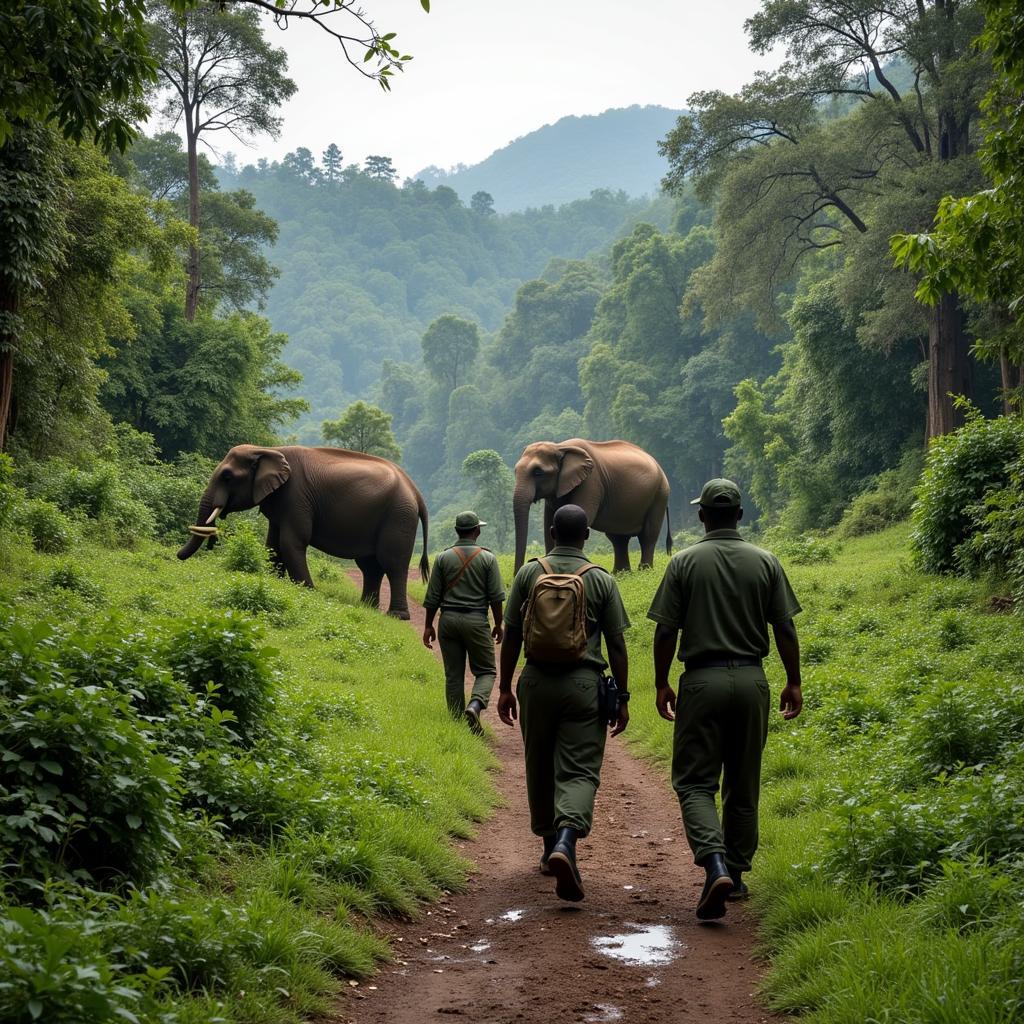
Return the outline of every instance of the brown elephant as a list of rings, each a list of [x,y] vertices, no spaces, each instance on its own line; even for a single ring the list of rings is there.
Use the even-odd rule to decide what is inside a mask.
[[[631,537],[638,537],[641,549],[640,567],[651,567],[662,520],[666,522],[666,550],[671,552],[671,536],[668,526],[669,483],[657,460],[634,444],[619,440],[598,442],[580,439],[571,439],[560,443],[538,442],[528,445],[516,465],[513,504],[516,539],[515,568],[519,569],[524,562],[530,505],[544,498],[544,533],[547,550],[551,549],[550,528],[555,509],[568,503],[583,507],[592,528],[606,533],[614,548],[614,572],[630,571],[628,544]]]
[[[427,557],[428,513],[422,496],[406,473],[394,463],[375,456],[339,448],[292,446],[270,447],[240,445],[231,449],[214,471],[200,502],[196,526],[188,527],[194,536],[177,552],[180,559],[190,558],[208,538],[211,547],[216,535],[215,521],[219,516],[257,506],[269,522],[267,543],[274,564],[294,581],[313,587],[305,556],[308,545],[335,556],[354,559],[363,574],[362,600],[378,608],[381,582],[386,574],[391,592],[389,614],[408,620],[407,581],[419,521],[423,529],[423,552],[419,566],[425,582],[430,571]]]

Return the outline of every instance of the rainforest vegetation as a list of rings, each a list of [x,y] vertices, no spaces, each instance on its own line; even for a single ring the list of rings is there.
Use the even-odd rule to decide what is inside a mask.
[[[464,886],[469,866],[452,851],[493,809],[488,745],[445,716],[437,667],[408,626],[360,605],[344,563],[314,556],[312,592],[277,577],[267,559],[258,514],[233,515],[217,549],[182,565],[174,556],[212,467],[233,444],[333,444],[398,460],[427,497],[436,552],[457,510],[478,509],[510,574],[512,464],[529,441],[625,438],[653,453],[668,474],[677,544],[696,535],[689,501],[709,476],[733,476],[747,497],[744,530],[780,555],[800,596],[807,707],[795,727],[769,738],[763,852],[753,875],[769,1005],[820,1023],[1007,1024],[1024,1016],[1024,867],[1024,234],[1018,213],[1024,204],[1024,19],[1013,0],[901,3],[764,0],[746,28],[752,50],[782,59],[735,94],[697,91],[667,134],[647,140],[668,162],[662,193],[641,197],[602,187],[563,204],[500,214],[495,195],[398,178],[387,152],[351,163],[342,137],[319,155],[300,147],[279,161],[208,161],[202,140],[235,128],[256,139],[278,133],[281,103],[296,90],[256,3],[195,0],[15,0],[0,12],[0,984],[0,1021],[298,1022],[326,1008],[343,979],[360,979],[391,954],[374,925]],[[620,579],[632,620],[634,751],[666,764],[670,744],[653,711],[648,605],[664,563]],[[295,30],[331,32],[359,73],[388,87],[407,57],[393,36],[346,5]]]

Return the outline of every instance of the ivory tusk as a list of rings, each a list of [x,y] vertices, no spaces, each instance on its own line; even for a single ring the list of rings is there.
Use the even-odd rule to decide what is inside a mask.
[[[215,508],[210,516],[206,522],[206,525],[209,526],[213,524],[222,511],[224,507],[220,506]]]
[[[189,532],[196,536],[207,537],[216,536],[219,532],[216,527],[208,526],[202,526],[190,525],[188,528]]]

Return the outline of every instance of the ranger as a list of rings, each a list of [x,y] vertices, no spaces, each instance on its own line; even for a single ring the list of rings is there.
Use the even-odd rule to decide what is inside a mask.
[[[769,650],[769,623],[788,679],[780,697],[780,711],[786,720],[797,717],[802,707],[799,649],[793,617],[801,610],[777,557],[743,540],[736,529],[743,513],[739,489],[731,480],[711,479],[691,504],[699,504],[699,517],[707,531],[701,541],[679,552],[670,561],[647,616],[655,621],[654,651],[657,712],[666,720],[675,721],[672,768],[672,784],[679,798],[685,830],[696,863],[705,868],[706,880],[696,912],[700,920],[717,919],[725,915],[727,898],[745,898],[748,889],[741,876],[749,870],[758,844],[758,811],[761,759],[767,736],[770,698],[762,663]],[[678,659],[684,663],[678,703],[668,678],[678,637]],[[714,803],[722,779],[722,820]]]
[[[621,697],[612,722],[612,737],[624,731],[628,722],[628,660],[623,634],[630,624],[615,581],[607,571],[588,562],[582,550],[589,535],[587,516],[579,506],[567,505],[555,511],[550,533],[555,545],[544,558],[530,561],[521,568],[512,583],[505,614],[506,639],[501,651],[498,712],[500,720],[511,727],[517,717],[517,698],[512,692],[512,681],[525,636],[527,660],[518,682],[519,718],[524,742],[527,791],[533,833],[543,839],[542,872],[556,877],[556,894],[564,900],[579,901],[585,896],[576,861],[576,842],[590,833],[608,726],[599,713],[599,688],[607,664],[601,651],[602,634]],[[567,629],[563,638],[553,634],[551,624],[558,622],[557,606],[580,600],[578,630]],[[555,609],[548,619],[546,649],[541,643],[545,613],[539,607],[543,590]]]
[[[459,540],[436,558],[430,576],[424,601],[426,615],[423,642],[429,649],[438,637],[433,625],[436,613],[440,609],[439,641],[445,670],[447,704],[454,718],[465,716],[474,732],[481,733],[480,716],[488,704],[496,673],[494,643],[501,644],[503,637],[502,614],[504,590],[497,559],[488,549],[478,544],[481,527],[488,525],[473,511],[465,511],[456,516],[455,527]],[[465,668],[467,659],[475,680],[468,706],[465,699]],[[494,627],[488,630],[488,607],[493,615]]]

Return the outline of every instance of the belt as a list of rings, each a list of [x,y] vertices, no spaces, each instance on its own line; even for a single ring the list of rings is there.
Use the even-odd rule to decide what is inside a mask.
[[[481,614],[486,616],[488,612],[488,607],[461,606],[446,604],[441,606],[441,612],[448,611],[463,614]]]
[[[704,656],[686,660],[683,664],[686,672],[708,668],[762,667],[762,659],[758,658],[742,657],[733,658],[711,655],[713,656]]]

